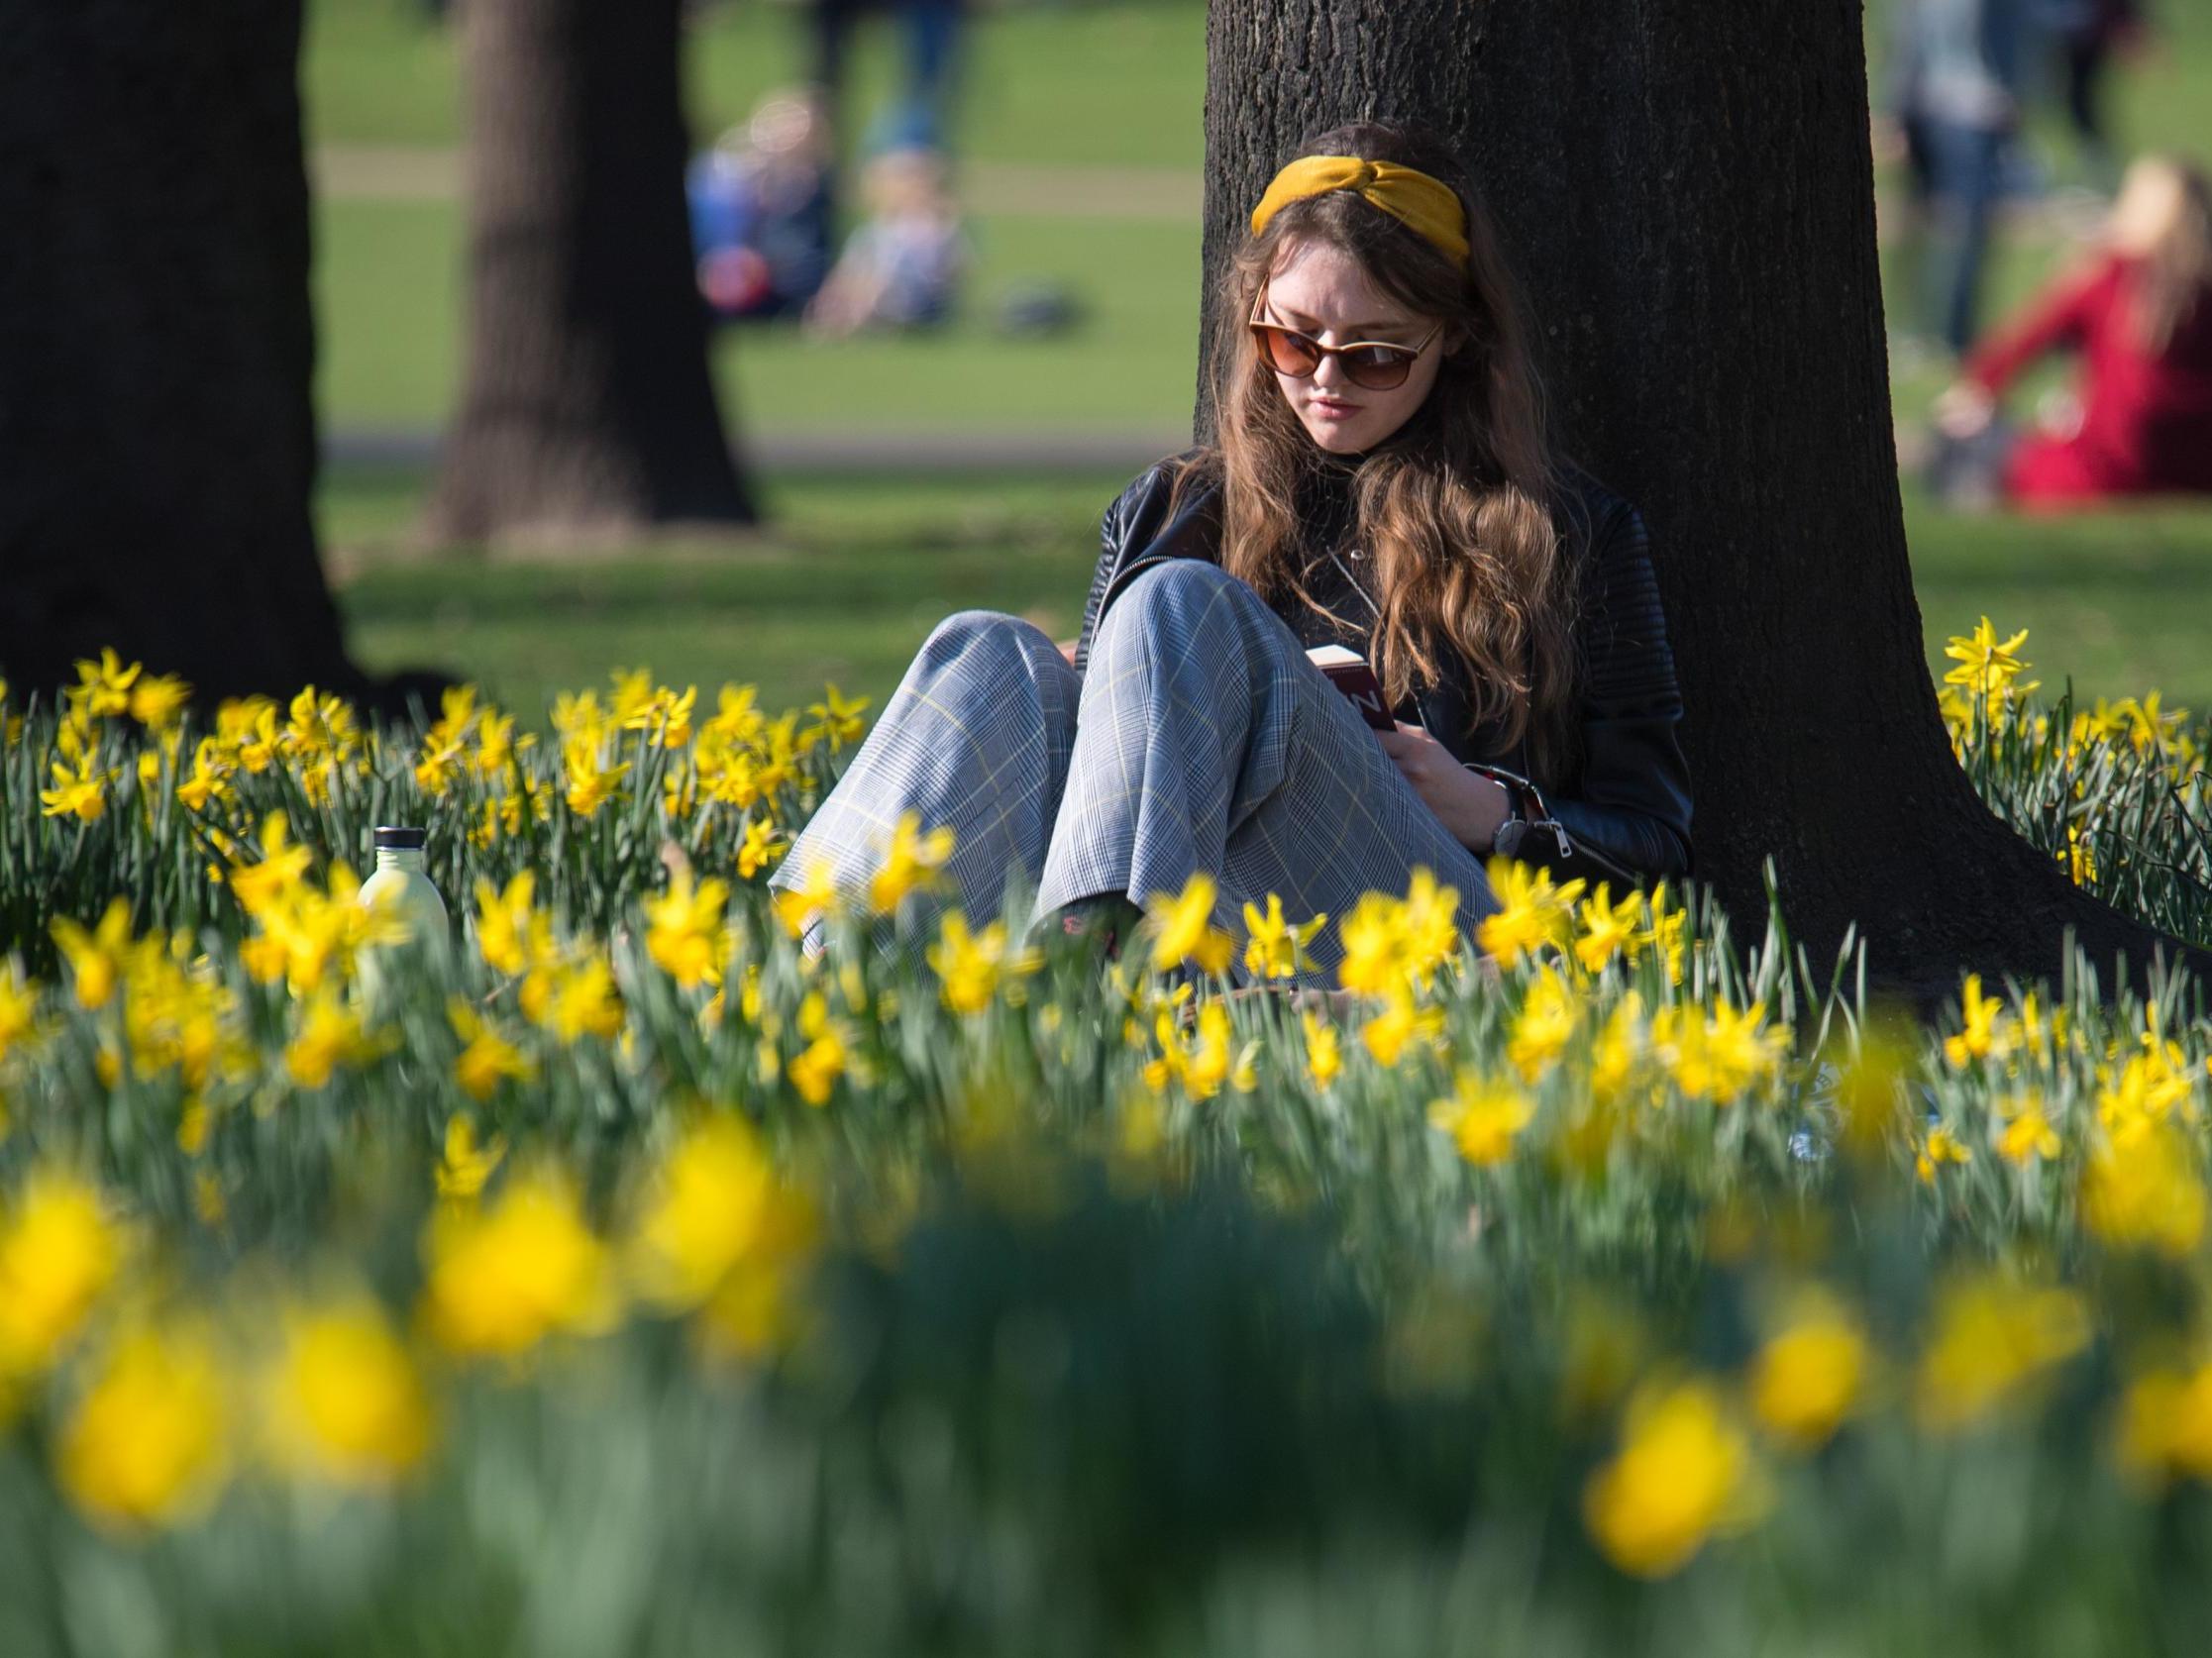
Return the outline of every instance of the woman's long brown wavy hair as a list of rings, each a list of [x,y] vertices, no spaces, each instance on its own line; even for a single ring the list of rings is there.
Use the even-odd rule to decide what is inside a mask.
[[[1217,442],[1198,451],[1176,482],[1177,493],[1198,476],[1222,481],[1222,567],[1271,599],[1287,595],[1321,610],[1303,582],[1302,488],[1321,468],[1345,464],[1314,444],[1258,355],[1246,327],[1261,288],[1299,243],[1323,242],[1351,256],[1375,286],[1418,315],[1442,321],[1443,362],[1428,397],[1398,431],[1359,459],[1350,477],[1356,536],[1375,561],[1378,617],[1373,654],[1377,674],[1394,703],[1436,679],[1447,652],[1468,662],[1472,727],[1493,727],[1509,745],[1527,739],[1531,771],[1545,783],[1560,783],[1575,765],[1574,695],[1577,673],[1570,560],[1551,519],[1555,477],[1525,305],[1478,193],[1449,148],[1416,128],[1363,122],[1311,136],[1294,155],[1338,155],[1413,166],[1448,184],[1461,199],[1471,253],[1465,270],[1407,225],[1348,190],[1294,200],[1232,252],[1219,282],[1211,352]]]

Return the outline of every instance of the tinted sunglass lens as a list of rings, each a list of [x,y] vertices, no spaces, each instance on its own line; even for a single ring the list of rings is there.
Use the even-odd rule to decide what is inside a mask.
[[[1259,332],[1269,361],[1277,371],[1294,376],[1301,376],[1312,373],[1318,364],[1319,357],[1303,338],[1289,331],[1265,326]]]
[[[1402,354],[1377,351],[1361,351],[1346,354],[1341,361],[1353,382],[1367,388],[1379,390],[1393,389],[1404,383],[1410,371],[1412,359]]]

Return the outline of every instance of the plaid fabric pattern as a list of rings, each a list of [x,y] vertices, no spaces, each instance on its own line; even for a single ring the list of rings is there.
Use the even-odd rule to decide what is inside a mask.
[[[948,873],[973,922],[999,914],[1010,876],[1041,912],[1098,892],[1176,893],[1195,870],[1212,873],[1220,883],[1215,922],[1242,940],[1241,904],[1280,893],[1289,919],[1344,915],[1371,888],[1403,893],[1419,865],[1458,890],[1463,928],[1496,908],[1479,862],[1421,801],[1344,697],[1312,666],[1291,630],[1248,586],[1202,560],[1173,560],[1135,578],[1100,623],[1084,675],[1077,674],[1042,631],[1008,616],[964,611],[933,631],[867,740],[773,879],[782,885],[826,857],[840,890],[863,889],[901,811],[918,810],[924,827],[951,825],[957,838]],[[1333,923],[1312,947],[1324,974],[1340,955]]]

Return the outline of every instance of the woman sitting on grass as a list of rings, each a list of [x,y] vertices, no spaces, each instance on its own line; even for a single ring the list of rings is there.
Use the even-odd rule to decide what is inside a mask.
[[[1275,176],[1222,275],[1213,356],[1219,441],[1152,466],[1109,505],[1080,639],[1064,648],[1021,619],[978,610],[954,615],[933,631],[849,769],[790,850],[774,882],[862,892],[902,813],[955,832],[947,873],[972,920],[997,913],[1009,877],[1033,893],[1040,924],[1116,943],[1143,900],[1203,873],[1216,881],[1215,923],[1236,934],[1244,904],[1279,894],[1289,920],[1344,915],[1368,889],[1405,892],[1419,868],[1458,892],[1462,927],[1496,908],[1482,863],[1498,851],[1615,887],[1688,871],[1691,790],[1676,732],[1681,708],[1642,524],[1634,510],[1556,459],[1547,444],[1522,301],[1470,181],[1445,146],[1402,126],[1360,124],[1318,135]],[[1396,728],[1374,730],[1307,656],[1318,645],[1340,646],[1373,664]],[[1323,971],[1338,958],[1333,926],[1313,945]]]
[[[1935,409],[1938,429],[1950,443],[1936,480],[1940,492],[1963,505],[2002,500],[2030,508],[2066,508],[2127,496],[2212,492],[2212,185],[2201,170],[2172,157],[2151,156],[2130,167],[2095,257],[2058,278],[2020,318],[1975,348]],[[2058,347],[2081,354],[2080,381],[2062,426],[2014,440],[1995,422],[1999,397],[2028,364]]]

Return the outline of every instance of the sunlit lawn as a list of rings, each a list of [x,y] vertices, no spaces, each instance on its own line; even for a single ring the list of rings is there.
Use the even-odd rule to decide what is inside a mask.
[[[535,714],[557,689],[598,679],[613,666],[646,664],[673,681],[756,680],[776,705],[815,697],[824,678],[881,698],[937,618],[972,605],[1027,614],[1060,638],[1074,630],[1096,552],[1098,515],[1126,477],[1098,472],[997,479],[819,476],[767,480],[776,527],[756,548],[681,548],[557,567],[488,566],[465,560],[370,568],[342,587],[342,600],[364,658],[379,668],[431,660],[483,678],[516,707]],[[1986,612],[2005,628],[2031,628],[2030,655],[2054,694],[2069,672],[2082,695],[2135,695],[2155,686],[2197,710],[2212,706],[2212,662],[2205,649],[2205,618],[2212,613],[2212,511],[2167,509],[2067,520],[1961,519],[1908,498],[1908,526],[1932,665],[1943,667],[1942,642]],[[412,473],[346,471],[326,489],[325,532],[339,545],[384,550],[405,522],[420,480]]]
[[[969,227],[976,258],[968,313],[937,334],[820,344],[784,325],[722,331],[714,355],[726,409],[740,423],[781,430],[947,426],[996,431],[1188,421],[1198,330],[1199,227],[1159,221],[977,216]],[[444,422],[455,398],[461,347],[459,210],[451,201],[323,200],[318,207],[317,292],[321,326],[320,404],[335,432],[380,429],[432,430]],[[1026,340],[994,333],[989,318],[1010,285],[1040,280],[1058,285],[1082,310],[1076,327],[1059,336]]]

